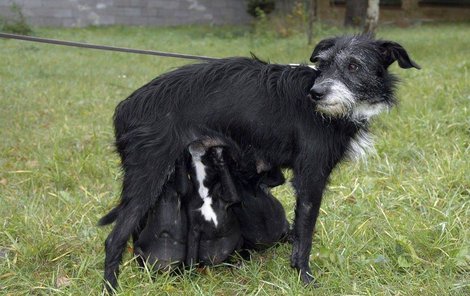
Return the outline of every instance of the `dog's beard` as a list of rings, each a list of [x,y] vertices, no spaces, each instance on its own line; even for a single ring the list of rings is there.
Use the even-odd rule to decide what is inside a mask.
[[[334,117],[344,117],[351,113],[351,111],[356,102],[352,92],[341,82],[333,81],[328,92],[324,99],[318,101],[316,107],[317,111],[323,114]]]
[[[348,87],[341,82],[336,81],[331,84],[328,94],[324,98],[316,103],[316,111],[329,117],[342,118],[349,118],[354,121],[361,121],[366,120],[367,122],[370,118],[379,114],[385,110],[388,110],[390,106],[384,102],[378,102],[370,103],[369,101],[356,99]]]

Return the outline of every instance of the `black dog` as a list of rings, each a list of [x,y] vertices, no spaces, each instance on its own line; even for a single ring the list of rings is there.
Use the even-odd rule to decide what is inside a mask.
[[[186,206],[189,221],[186,265],[194,265],[198,263],[205,265],[219,264],[226,260],[233,252],[241,247],[243,242],[238,222],[230,206],[240,201],[233,179],[226,162],[227,156],[227,147],[221,146],[211,147],[202,141],[197,141],[189,145],[188,149],[191,156],[191,167],[190,174],[193,185],[193,191],[189,194]]]
[[[293,244],[291,265],[300,271],[301,279],[307,283],[313,280],[308,262],[312,241],[312,234],[319,211],[323,193],[330,174],[336,164],[347,156],[363,152],[369,144],[368,129],[370,117],[395,104],[393,93],[396,80],[386,69],[396,60],[402,68],[418,67],[410,58],[403,47],[394,42],[375,40],[368,35],[334,38],[321,41],[314,50],[311,60],[318,63],[319,71],[306,66],[293,67],[286,65],[267,64],[254,58],[231,58],[185,66],[160,76],[137,90],[117,106],[114,119],[117,150],[121,156],[124,175],[120,210],[114,228],[106,240],[105,279],[112,286],[116,285],[119,266],[127,241],[140,222],[162,193],[162,189],[174,170],[176,159],[181,156],[190,143],[211,131],[216,131],[232,139],[243,149],[251,147],[264,159],[274,167],[288,167],[293,169],[297,200],[293,230]]]

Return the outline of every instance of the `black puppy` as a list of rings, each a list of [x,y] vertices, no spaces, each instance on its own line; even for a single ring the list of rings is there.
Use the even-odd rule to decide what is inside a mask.
[[[145,225],[140,233],[137,234],[137,238],[134,243],[134,252],[137,256],[142,266],[144,262],[151,265],[154,271],[164,269],[170,270],[184,262],[186,257],[187,227],[187,216],[183,204],[183,200],[189,191],[186,167],[177,165],[175,172],[175,177],[167,182],[164,187],[163,192],[156,204],[149,212]]]
[[[289,224],[287,220],[283,206],[270,192],[270,188],[283,184],[285,180],[284,176],[279,168],[269,168],[264,164],[262,169],[258,158],[257,172],[253,174],[245,171],[241,174],[234,174],[239,184],[238,191],[240,196],[241,202],[233,206],[233,211],[239,222],[244,242],[243,249],[263,250],[286,238],[289,231]],[[244,158],[245,168],[248,158]]]
[[[334,38],[323,40],[315,47],[311,60],[318,64],[319,71],[306,66],[293,67],[288,65],[267,64],[255,58],[230,58],[185,66],[160,76],[134,92],[116,108],[114,119],[117,150],[121,156],[124,177],[121,201],[124,206],[117,218],[114,228],[106,240],[105,278],[112,286],[116,285],[120,261],[127,241],[139,223],[161,194],[164,185],[174,169],[175,160],[182,155],[188,145],[210,131],[218,132],[234,140],[242,150],[251,147],[264,159],[274,167],[287,167],[293,169],[294,177],[293,182],[297,198],[292,236],[293,242],[291,265],[299,270],[301,279],[308,284],[313,278],[308,264],[312,243],[312,235],[319,211],[324,190],[331,172],[337,164],[347,156],[353,156],[363,153],[370,144],[369,125],[371,117],[395,104],[394,92],[396,80],[387,68],[396,60],[401,68],[419,68],[409,57],[404,48],[395,42],[376,40],[367,35]]]
[[[227,155],[226,147],[220,146],[209,147],[204,141],[197,141],[189,145],[188,149],[191,156],[191,166],[190,175],[194,189],[188,196],[186,207],[189,222],[186,264],[191,265],[198,263],[205,265],[219,264],[226,260],[233,252],[241,247],[243,242],[238,222],[231,209],[231,205],[240,201],[236,188],[226,162]]]
[[[133,233],[134,248],[134,252],[137,257],[138,261],[142,266],[145,262],[152,267],[154,271],[165,269],[170,270],[176,267],[186,259],[187,224],[187,216],[183,204],[185,196],[188,195],[190,190],[188,176],[188,171],[183,160],[178,160],[175,166],[175,172],[164,186],[162,193],[156,203],[143,218]],[[105,225],[112,223],[122,210],[124,205],[120,204],[100,220],[99,225]]]

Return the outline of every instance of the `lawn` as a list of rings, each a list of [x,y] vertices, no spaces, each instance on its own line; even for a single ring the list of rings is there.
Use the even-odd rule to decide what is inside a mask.
[[[202,295],[470,295],[470,289],[470,52],[469,23],[426,25],[408,28],[383,27],[378,33],[379,37],[396,41],[404,46],[423,70],[403,70],[394,65],[391,71],[399,75],[402,81],[398,90],[400,106],[376,119],[373,126],[377,152],[365,161],[343,163],[335,170],[325,197],[313,242],[310,264],[320,287],[305,287],[289,265],[290,245],[282,245],[254,255],[252,260],[178,275],[160,274],[155,278],[138,268],[129,248],[126,253],[120,280],[122,295],[157,295],[161,294]],[[95,223],[118,201],[121,175],[118,158],[113,148],[112,114],[117,103],[155,76],[192,61],[79,49],[0,39],[0,204],[0,295],[45,294],[95,295],[101,292],[104,252],[103,242],[111,227],[98,228]],[[76,29],[57,29],[35,28],[35,34],[44,37],[220,57],[239,55],[246,56],[252,51],[262,58],[281,63],[307,62],[313,47],[306,45],[305,35],[295,34],[285,38],[275,38],[271,35],[253,35],[241,27],[220,28],[197,26],[170,28],[117,27]],[[295,200],[292,188],[288,184],[273,190],[292,219]],[[342,33],[340,29],[322,27],[317,29],[315,41],[328,36]]]

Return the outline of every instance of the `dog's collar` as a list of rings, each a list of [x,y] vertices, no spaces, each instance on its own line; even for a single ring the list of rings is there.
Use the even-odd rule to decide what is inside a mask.
[[[293,68],[301,66],[305,66],[310,68],[314,70],[318,70],[316,66],[315,65],[301,64],[291,63],[287,65],[290,66]]]

